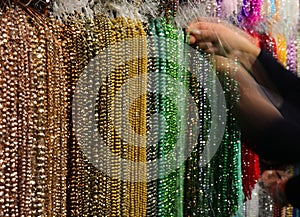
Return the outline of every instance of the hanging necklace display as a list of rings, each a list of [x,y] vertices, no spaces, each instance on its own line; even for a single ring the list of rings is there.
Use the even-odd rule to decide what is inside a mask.
[[[110,50],[105,54],[109,61],[110,66],[106,69],[101,69],[110,72],[108,76],[103,78],[105,82],[100,88],[98,102],[95,104],[100,107],[95,110],[100,113],[95,115],[101,136],[103,136],[105,143],[117,157],[121,157],[132,162],[146,162],[146,145],[141,144],[140,148],[135,148],[137,144],[127,144],[120,133],[116,128],[122,125],[123,115],[129,115],[121,113],[124,101],[116,96],[119,92],[127,79],[146,72],[146,64],[147,60],[144,58],[139,58],[139,55],[146,56],[140,52],[145,52],[146,48],[146,43],[145,34],[141,22],[135,21],[121,17],[106,19],[100,15],[95,18],[100,20],[83,21],[81,27],[86,35],[80,33],[78,39],[82,40],[81,44],[78,40],[73,43],[78,46],[85,45],[87,49],[78,48],[77,55],[81,52],[84,58],[81,62],[93,69],[97,62],[90,61],[97,53],[102,54],[97,48],[105,48],[111,44]],[[87,175],[81,180],[85,183],[84,188],[83,201],[90,201],[86,206],[82,208],[83,215],[88,214],[92,211],[96,214],[100,212],[108,216],[145,216],[146,212],[146,198],[147,194],[145,181],[139,182],[133,181],[137,178],[145,179],[146,171],[137,171],[137,168],[131,167],[130,164],[121,164],[113,158],[103,162],[107,165],[100,165],[109,170],[110,177],[98,170],[104,168],[94,168],[88,161],[84,160],[84,169]],[[132,106],[129,114],[132,128],[139,134],[146,135],[146,107],[145,98],[143,97]],[[128,45],[130,50],[138,55],[135,59],[127,61],[125,64],[121,61],[129,50],[120,50],[120,46],[128,39],[137,37],[144,37],[144,40]],[[97,151],[104,150],[97,147],[85,147],[86,156],[96,156]],[[105,32],[96,31],[96,24],[105,29]],[[89,96],[87,92],[87,97],[81,101],[75,102],[84,105]],[[87,76],[91,76],[91,81],[93,81],[95,71],[90,71]],[[86,112],[77,110],[75,114],[84,116]],[[92,195],[97,195],[98,201],[92,199]],[[74,183],[78,182],[78,177],[74,177]],[[139,84],[136,88],[145,88]],[[80,68],[79,72],[85,70],[85,68]],[[141,115],[137,118],[135,117],[137,113]],[[123,181],[122,177],[130,179]],[[84,73],[77,76],[86,76]],[[85,109],[90,109],[94,110],[94,108],[82,108]],[[95,40],[98,43],[95,48]],[[127,93],[124,92],[124,100]],[[126,129],[122,129],[126,134]],[[95,192],[96,188],[100,192]],[[75,205],[74,209],[79,209]],[[94,64],[92,68],[90,64]],[[82,53],[87,50],[88,52]]]
[[[0,68],[0,216],[193,216],[231,216],[237,213],[242,201],[241,184],[241,159],[240,134],[233,108],[236,97],[236,84],[226,76],[222,80],[227,102],[227,123],[224,137],[216,155],[203,167],[199,166],[211,125],[213,100],[219,97],[217,93],[208,93],[195,78],[192,72],[210,73],[204,62],[207,56],[199,52],[199,56],[192,56],[183,48],[188,39],[183,30],[178,28],[174,22],[180,1],[166,0],[152,3],[159,6],[157,14],[154,8],[151,15],[140,14],[143,2],[127,2],[124,8],[116,1],[110,3],[82,1],[82,5],[66,0],[52,6],[60,5],[69,9],[61,18],[70,17],[58,21],[48,13],[48,1],[27,0],[11,1],[2,0],[0,14],[1,25],[0,44],[1,59]],[[263,33],[259,35],[261,47],[271,52],[286,67],[296,72],[299,65],[296,60],[299,38],[282,34]],[[299,212],[290,206],[283,209],[277,207],[266,193],[260,190],[259,216],[299,216]],[[244,19],[240,26],[249,30],[255,27],[261,19],[261,0],[252,1],[244,0],[240,18]],[[198,142],[191,153],[186,157],[187,146],[193,139],[188,119],[192,110],[187,101],[187,94],[191,94],[197,106],[201,124]],[[100,134],[104,144],[79,144],[82,135],[74,130],[73,120],[80,117],[89,125],[97,125],[90,140],[98,141],[95,136]],[[283,6],[294,3],[287,0],[279,1],[271,1],[272,19],[279,22],[288,16]],[[226,1],[201,1],[210,16],[222,16],[221,10]],[[79,106],[71,107],[78,81],[83,77],[88,83],[82,90],[85,96],[76,101]],[[246,150],[248,167],[257,166],[257,158]],[[100,89],[94,105],[86,103],[93,97],[88,88]],[[98,55],[108,63],[104,66],[98,61],[91,61]],[[166,155],[174,159],[176,169],[168,171],[172,166]],[[104,152],[105,146],[109,149],[120,161]],[[257,170],[247,173],[251,178],[257,177]],[[248,197],[251,192],[252,183],[242,183],[248,186]],[[88,117],[89,111],[93,111],[95,122]],[[103,14],[94,13],[101,5]],[[185,93],[181,86],[187,86],[190,93]],[[133,165],[147,162],[148,167]],[[163,93],[177,96],[172,99]],[[135,93],[144,93],[135,99]],[[134,13],[122,12],[122,8]],[[157,164],[148,163],[158,159]],[[41,16],[37,11],[47,13]],[[99,72],[101,80],[96,80]],[[129,41],[123,48],[122,43]],[[252,158],[255,165],[250,164]]]

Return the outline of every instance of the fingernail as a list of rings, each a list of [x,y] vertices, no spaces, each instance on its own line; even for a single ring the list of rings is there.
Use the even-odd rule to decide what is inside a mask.
[[[201,31],[197,29],[193,30],[195,29],[191,29],[190,32],[194,34],[199,35],[201,34]]]

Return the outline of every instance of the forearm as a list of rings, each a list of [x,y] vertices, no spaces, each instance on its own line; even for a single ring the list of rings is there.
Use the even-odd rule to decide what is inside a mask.
[[[277,109],[271,102],[264,92],[261,87],[256,81],[243,66],[227,58],[219,56],[215,56],[216,65],[217,71],[222,75],[230,76],[229,77],[237,82],[239,95],[239,99],[236,105],[236,110],[239,117],[239,121],[242,128],[248,132],[256,134],[260,131],[262,131],[270,124],[275,120],[283,118]]]

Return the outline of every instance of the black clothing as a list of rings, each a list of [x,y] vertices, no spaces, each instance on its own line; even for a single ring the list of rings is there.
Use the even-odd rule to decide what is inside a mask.
[[[260,157],[264,159],[282,163],[293,163],[300,162],[300,78],[298,77],[292,72],[286,69],[270,54],[263,50],[262,50],[256,60],[263,66],[267,74],[280,93],[283,98],[283,102],[279,109],[284,119],[274,121],[274,123],[259,136],[256,138],[252,138],[256,144],[254,151],[257,152]],[[295,207],[300,208],[300,176],[298,175],[288,180],[285,190],[288,201]]]

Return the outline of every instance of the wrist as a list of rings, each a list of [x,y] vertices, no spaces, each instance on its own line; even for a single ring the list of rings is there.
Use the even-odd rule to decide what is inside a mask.
[[[231,58],[236,60],[241,63],[246,70],[251,71],[251,70],[261,51],[261,50],[259,47],[253,46],[246,49],[245,49],[241,51],[233,51],[231,55]]]

